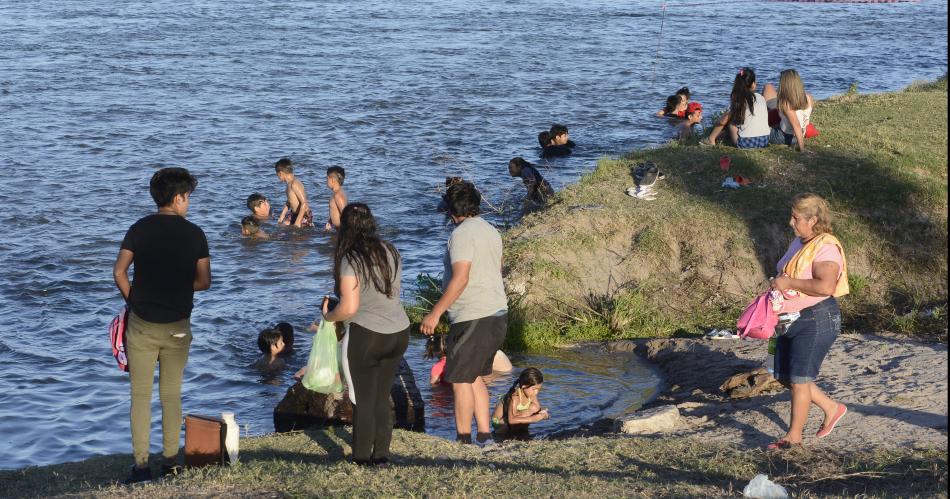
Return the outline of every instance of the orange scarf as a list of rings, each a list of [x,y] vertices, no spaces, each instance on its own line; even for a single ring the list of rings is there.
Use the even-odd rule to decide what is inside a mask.
[[[799,250],[790,260],[785,266],[783,270],[785,274],[793,278],[800,279],[803,274],[806,270],[811,268],[818,253],[825,244],[834,244],[838,249],[842,258],[842,264],[841,273],[832,296],[839,297],[849,293],[847,266],[844,252],[841,243],[833,234],[823,233],[814,237]]]

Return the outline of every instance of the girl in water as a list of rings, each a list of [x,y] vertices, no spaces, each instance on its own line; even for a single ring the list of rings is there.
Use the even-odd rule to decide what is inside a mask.
[[[496,433],[503,434],[526,433],[529,424],[541,421],[550,417],[547,408],[542,408],[538,399],[538,395],[542,387],[543,377],[541,371],[535,368],[527,368],[520,374],[518,378],[496,407],[492,419],[492,424]]]

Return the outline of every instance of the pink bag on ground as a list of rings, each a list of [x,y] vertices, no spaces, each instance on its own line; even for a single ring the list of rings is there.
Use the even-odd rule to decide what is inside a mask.
[[[775,328],[778,322],[778,317],[776,313],[772,308],[769,298],[769,293],[765,292],[758,296],[744,311],[740,316],[737,322],[737,329],[741,338],[767,339],[771,338],[775,332]]]

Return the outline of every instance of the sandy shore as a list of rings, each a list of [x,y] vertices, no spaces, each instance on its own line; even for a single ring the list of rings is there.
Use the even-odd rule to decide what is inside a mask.
[[[822,421],[821,411],[813,406],[806,429],[805,446],[859,450],[873,448],[910,447],[948,449],[948,354],[947,345],[870,335],[841,335],[824,361],[817,384],[833,398],[847,405],[849,412],[831,435],[819,442],[814,436]],[[755,340],[655,339],[649,340],[612,342],[605,347],[610,351],[635,351],[657,364],[666,377],[667,385],[659,397],[647,407],[676,404],[682,416],[676,433],[756,447],[765,445],[784,434],[789,421],[790,393],[784,389],[741,399],[732,399],[719,388],[729,376],[758,369],[766,355],[766,342]]]

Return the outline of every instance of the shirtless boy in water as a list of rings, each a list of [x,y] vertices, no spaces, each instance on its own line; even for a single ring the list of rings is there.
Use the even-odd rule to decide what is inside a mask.
[[[347,205],[347,196],[342,186],[345,178],[345,170],[339,166],[332,166],[327,169],[327,186],[332,192],[328,207],[329,219],[325,226],[325,230],[329,231],[334,229],[338,229],[340,225],[340,219],[343,208]]]
[[[290,225],[297,227],[312,226],[312,212],[309,206],[303,184],[295,177],[292,163],[289,158],[282,158],[275,163],[275,170],[278,178],[287,185],[286,194],[287,200],[282,210],[278,219],[278,224]]]

